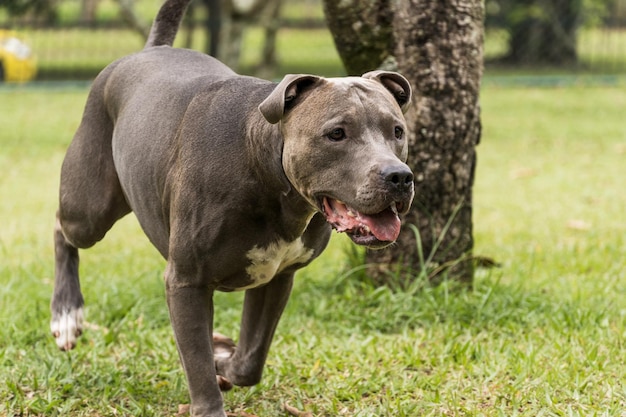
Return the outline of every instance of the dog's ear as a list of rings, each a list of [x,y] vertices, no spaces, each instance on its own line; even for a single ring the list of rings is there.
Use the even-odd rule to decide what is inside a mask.
[[[387,71],[370,71],[361,76],[365,78],[376,80],[382,84],[386,89],[390,91],[398,103],[403,113],[407,111],[411,102],[412,90],[410,84],[406,78],[399,73]]]
[[[279,122],[286,111],[294,105],[299,97],[305,90],[321,80],[321,77],[305,74],[287,74],[271,93],[258,107],[262,114],[268,122],[274,124]]]

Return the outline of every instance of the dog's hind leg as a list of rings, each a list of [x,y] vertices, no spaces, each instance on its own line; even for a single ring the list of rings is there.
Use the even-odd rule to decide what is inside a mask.
[[[55,257],[55,287],[51,302],[51,330],[59,349],[69,350],[75,347],[77,337],[82,333],[83,307],[83,298],[80,288],[78,269],[79,257],[77,248],[87,248],[101,240],[114,223],[130,211],[121,188],[115,169],[112,156],[111,140],[113,127],[108,117],[102,97],[102,90],[95,86],[88,99],[82,122],[67,152],[61,171],[60,197],[54,233]]]

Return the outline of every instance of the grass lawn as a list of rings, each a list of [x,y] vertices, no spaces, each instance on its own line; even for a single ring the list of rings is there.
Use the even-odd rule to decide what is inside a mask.
[[[236,388],[225,395],[226,408],[270,417],[286,415],[281,406],[286,403],[319,416],[626,416],[626,127],[625,123],[626,91],[622,88],[593,88],[529,89],[488,86],[482,92],[484,129],[474,194],[476,254],[494,257],[503,267],[477,272],[474,292],[460,291],[451,284],[399,292],[374,287],[346,272],[348,242],[335,235],[327,252],[298,276],[294,291],[271,350],[262,383],[253,388]],[[60,353],[48,331],[48,307],[53,277],[52,235],[59,167],[66,147],[78,123],[87,92],[83,89],[16,88],[0,90],[0,220],[0,416],[104,416],[123,415],[150,416],[175,415],[179,405],[189,402],[168,319],[162,280],[163,262],[142,235],[132,215],[120,222],[100,245],[82,253],[82,279],[88,326],[75,351]],[[218,294],[215,323],[220,332],[236,336],[242,294]]]

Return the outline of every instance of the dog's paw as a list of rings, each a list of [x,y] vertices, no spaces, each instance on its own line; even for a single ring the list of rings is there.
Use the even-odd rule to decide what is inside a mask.
[[[222,359],[228,359],[235,353],[236,345],[234,341],[226,336],[219,333],[213,332],[213,351],[215,360]]]
[[[217,381],[220,391],[225,392],[231,390],[233,387],[233,383],[226,378],[220,375],[217,375]]]
[[[52,334],[56,341],[57,346],[64,351],[69,351],[75,347],[77,338],[82,334],[83,328],[83,310],[80,306],[79,308],[72,308],[68,311],[54,314],[50,326]]]
[[[216,362],[221,361],[227,360],[234,354],[236,347],[235,341],[219,333],[213,333],[213,346],[214,358]],[[221,391],[228,391],[233,388],[233,383],[223,376],[218,374],[217,377],[217,382]]]

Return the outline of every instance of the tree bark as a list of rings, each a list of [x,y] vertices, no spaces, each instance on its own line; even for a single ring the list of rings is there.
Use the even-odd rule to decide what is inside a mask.
[[[80,20],[84,23],[88,25],[92,25],[95,21],[98,3],[99,0],[82,0],[81,3]]]
[[[390,54],[392,50],[392,19],[393,15],[392,0],[324,0],[323,5],[327,23],[333,37],[335,45],[348,75],[360,75],[379,66]]]
[[[408,282],[427,269],[430,279],[439,279],[444,271],[452,278],[471,285],[473,277],[472,191],[476,158],[475,148],[479,141],[481,132],[479,100],[479,88],[482,75],[483,25],[484,8],[482,0],[404,0],[392,2],[392,42],[387,54],[387,62],[395,60],[399,72],[406,76],[414,88],[413,105],[406,117],[409,128],[409,165],[415,173],[416,196],[411,210],[407,216],[397,244],[382,251],[367,251],[366,262],[371,265],[369,272],[380,284],[392,280],[390,273]],[[337,45],[344,62],[359,63],[359,73],[364,68],[363,47],[341,48]],[[335,39],[342,37],[341,41],[349,45],[359,40],[347,39],[348,31],[340,32],[332,21],[336,17],[326,13],[330,28],[336,30]],[[370,55],[369,63],[379,63],[380,53]],[[350,21],[344,21],[340,27],[352,26]],[[371,4],[369,0],[361,0],[366,5]],[[332,0],[324,0],[327,7]],[[368,10],[363,6],[354,10]]]
[[[259,0],[247,1],[225,0],[203,0],[209,8],[209,24],[208,28],[211,45],[209,53],[219,59],[234,70],[238,69],[245,26],[255,23],[263,27],[265,31],[265,39],[261,63],[259,65],[259,72],[272,72],[277,62],[275,46],[279,23],[282,0]]]
[[[148,39],[150,28],[149,24],[141,19],[137,14],[134,8],[134,3],[129,0],[116,0],[120,8],[120,11],[123,18],[127,23],[129,27],[139,34],[144,40],[144,41]]]

